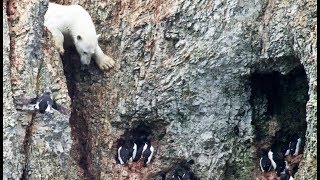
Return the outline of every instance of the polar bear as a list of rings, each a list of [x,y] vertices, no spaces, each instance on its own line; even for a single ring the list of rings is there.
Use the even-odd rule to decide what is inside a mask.
[[[85,65],[89,65],[92,57],[94,58],[98,66],[102,70],[107,70],[113,67],[115,63],[112,58],[104,54],[98,44],[98,39],[100,35],[97,35],[96,32],[95,27],[91,18],[87,11],[83,7],[79,5],[61,5],[53,3],[49,3],[48,9],[45,15],[44,24],[52,34],[55,44],[58,49],[59,53],[63,55],[64,51],[63,44],[67,46],[74,44],[78,53],[79,53],[81,63]]]

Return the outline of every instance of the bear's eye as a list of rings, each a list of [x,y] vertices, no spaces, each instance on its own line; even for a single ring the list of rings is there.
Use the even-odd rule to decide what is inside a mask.
[[[86,55],[88,53],[84,51],[83,53]]]
[[[77,38],[77,40],[81,40],[82,39],[80,35],[78,35]]]

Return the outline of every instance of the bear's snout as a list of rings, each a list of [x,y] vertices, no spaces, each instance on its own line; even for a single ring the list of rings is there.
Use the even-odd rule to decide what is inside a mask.
[[[81,64],[85,65],[89,65],[90,63],[91,58],[86,59],[88,58],[81,58]]]

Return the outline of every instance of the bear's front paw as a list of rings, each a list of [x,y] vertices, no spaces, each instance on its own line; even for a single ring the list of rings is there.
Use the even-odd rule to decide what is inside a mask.
[[[61,46],[57,46],[57,49],[60,55],[63,55],[64,53],[64,48]]]
[[[107,70],[113,67],[114,67],[115,63],[115,61],[110,57],[106,55],[104,55],[103,58],[100,59],[99,57],[96,61],[98,66],[101,70]]]

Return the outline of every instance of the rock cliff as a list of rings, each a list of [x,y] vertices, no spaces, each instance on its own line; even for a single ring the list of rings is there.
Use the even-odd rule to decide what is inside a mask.
[[[60,57],[54,46],[51,34],[43,26],[44,15],[48,4],[48,0],[34,1],[18,1],[10,0],[3,2],[4,19],[3,24],[4,48],[3,68],[4,114],[3,138],[4,150],[3,179],[160,179],[157,175],[160,171],[172,175],[174,168],[186,162],[194,162],[190,166],[198,179],[242,180],[267,178],[259,171],[258,149],[277,143],[281,149],[290,135],[295,132],[303,138],[303,149],[296,179],[317,179],[317,173],[317,130],[317,97],[316,66],[317,48],[316,1],[241,1],[237,0],[223,1],[179,0],[96,1],[75,0],[55,1],[61,4],[80,4],[89,12],[101,37],[99,42],[103,51],[116,60],[116,67],[107,72],[101,72],[93,61],[88,68],[80,66],[79,57],[74,49],[67,49],[64,55]],[[150,137],[155,148],[155,156],[148,167],[140,167],[138,162],[124,166],[117,164],[116,156],[119,139],[128,137],[139,129],[143,129]],[[70,108],[71,112],[68,116],[56,113],[50,116],[18,110],[14,102],[15,97],[40,95],[44,90],[50,90],[58,102]]]

